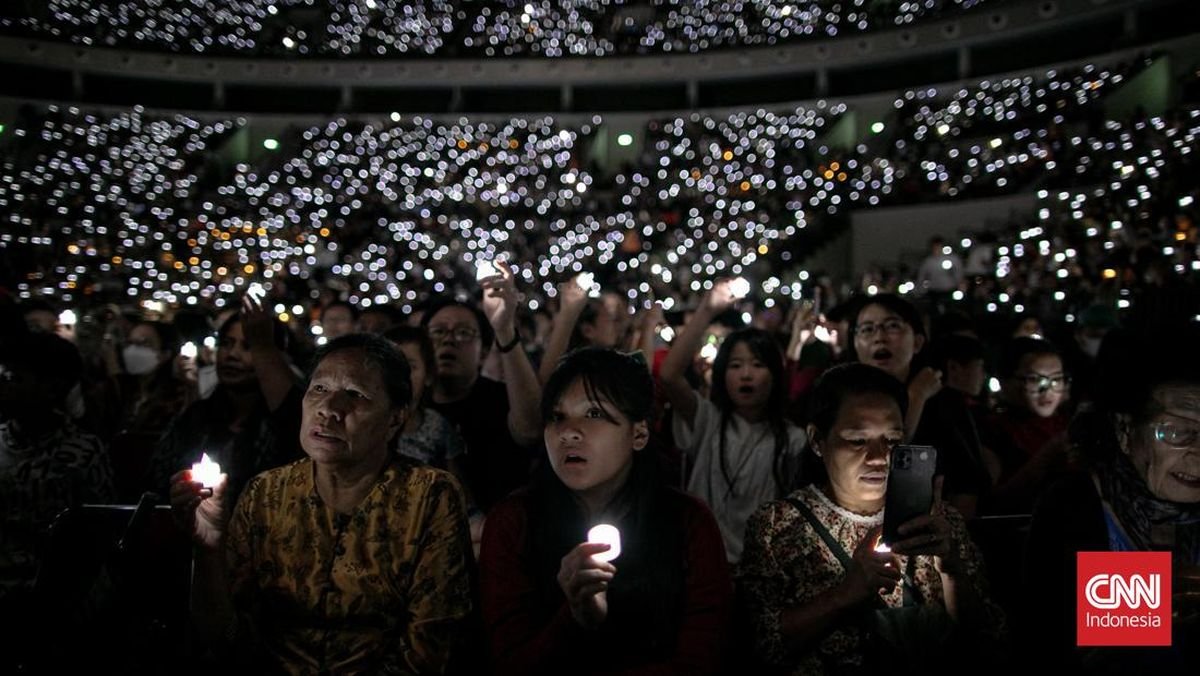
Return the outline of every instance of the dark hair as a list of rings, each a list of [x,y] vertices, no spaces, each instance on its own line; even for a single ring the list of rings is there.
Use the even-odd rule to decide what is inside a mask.
[[[432,383],[436,379],[437,371],[437,364],[434,346],[426,331],[418,327],[403,325],[398,325],[388,329],[381,335],[386,339],[399,346],[407,344],[416,344],[427,374],[426,379],[427,384],[423,393],[423,401],[417,403],[425,406],[430,403],[433,391]]]
[[[617,637],[639,654],[661,659],[676,643],[683,607],[686,551],[679,494],[666,487],[659,478],[657,454],[650,446],[634,453],[630,476],[603,514],[591,516],[617,525],[622,535],[621,573],[612,580],[608,591],[611,613],[621,613],[609,623]],[[555,579],[563,556],[584,540],[591,524],[572,493],[553,472],[548,462],[541,462],[529,488],[532,507],[529,514],[530,536],[527,547],[540,599],[546,605],[559,606],[562,593]],[[589,395],[608,400],[631,422],[651,419],[653,409],[653,383],[646,366],[633,358],[610,349],[586,348],[568,353],[559,363],[543,390],[542,411],[547,416],[570,385],[581,378]]]
[[[582,329],[583,324],[594,325],[601,313],[605,311],[602,299],[598,298],[590,298],[584,305],[572,331],[569,342],[569,348],[574,349],[589,346],[589,341],[583,336]]]
[[[933,345],[931,351],[935,365],[943,370],[947,367],[948,362],[954,362],[958,364],[966,364],[976,360],[986,360],[985,348],[981,341],[973,337],[957,334],[951,334],[940,340]]]
[[[728,492],[732,495],[736,478],[731,474],[726,451],[726,434],[734,407],[726,382],[726,375],[733,350],[740,344],[745,344],[754,356],[766,366],[772,378],[766,413],[774,441],[772,466],[777,495],[781,496],[789,492],[795,479],[795,469],[786,467],[786,451],[789,440],[787,428],[786,411],[788,400],[788,382],[785,371],[782,352],[776,340],[766,331],[754,328],[745,328],[734,332],[725,338],[713,362],[710,400],[722,412],[718,450],[722,475],[726,482]]]
[[[449,307],[460,307],[470,312],[475,319],[477,324],[482,344],[485,351],[491,347],[495,339],[494,331],[485,315],[477,305],[449,297],[442,297],[430,302],[421,320],[421,327],[427,330],[432,319],[441,311]]]
[[[360,314],[360,310],[354,305],[346,301],[338,300],[334,300],[322,308],[320,315],[321,320],[323,320],[329,310],[336,307],[341,307],[346,309],[350,312],[352,320],[357,320]]]
[[[645,365],[632,357],[608,348],[582,348],[571,352],[561,359],[544,387],[541,405],[543,421],[550,421],[555,406],[572,383],[581,378],[589,397],[595,400],[602,398],[610,402],[631,422],[650,421],[653,416],[654,383]]]
[[[54,334],[17,334],[9,337],[4,344],[3,355],[0,359],[0,363],[27,369],[37,376],[39,380],[49,381],[54,385],[55,395],[61,402],[74,385],[81,379],[83,370],[83,361],[78,349],[70,342]]]
[[[404,356],[392,342],[376,334],[355,333],[338,337],[320,348],[314,355],[309,373],[309,380],[324,359],[334,353],[349,350],[360,350],[364,352],[365,360],[378,369],[382,376],[387,394],[392,408],[405,408],[411,403],[411,375],[408,363]]]
[[[871,305],[878,305],[900,318],[912,328],[915,335],[927,337],[926,329],[920,311],[910,302],[894,294],[879,294],[872,296],[861,296],[854,301],[853,310],[849,316],[849,330],[852,338],[856,333],[859,317],[866,308]],[[853,348],[850,352],[854,361],[858,360]]]
[[[272,317],[272,335],[274,344],[278,349],[286,351],[289,343],[289,332],[286,326],[281,322]],[[230,331],[233,325],[241,323],[243,318],[240,313],[234,313],[225,320],[218,329],[218,341],[223,340]]]
[[[179,349],[180,343],[178,331],[172,325],[159,321],[143,320],[135,323],[133,329],[140,325],[145,325],[150,327],[156,333],[161,345],[160,351],[173,352]]]
[[[369,314],[377,314],[386,317],[393,326],[403,324],[405,320],[404,314],[397,308],[389,304],[374,304],[369,307],[363,309],[359,314],[360,318]]]
[[[908,408],[908,396],[906,386],[882,370],[861,363],[854,362],[836,366],[825,372],[815,383],[810,399],[809,421],[816,431],[809,443],[823,439],[832,430],[841,408],[849,398],[870,394],[882,394],[896,402],[903,420]],[[828,478],[823,465],[814,453],[805,453],[805,481],[816,483]]]
[[[1047,340],[1028,337],[1021,337],[1010,340],[1006,345],[1000,360],[998,371],[1001,378],[1009,378],[1015,376],[1021,367],[1021,363],[1026,357],[1038,355],[1052,355],[1061,357],[1061,352]]]

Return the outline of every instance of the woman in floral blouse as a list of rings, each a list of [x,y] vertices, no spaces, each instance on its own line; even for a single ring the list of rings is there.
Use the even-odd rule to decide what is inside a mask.
[[[1001,633],[1003,621],[999,609],[987,599],[980,555],[970,540],[962,516],[937,498],[931,514],[914,519],[901,527],[902,540],[893,544],[891,551],[878,551],[891,448],[903,439],[907,396],[903,384],[880,370],[861,364],[849,364],[827,371],[814,390],[808,437],[824,472],[816,471],[816,482],[762,508],[749,520],[738,580],[750,618],[758,658],[793,674],[854,673],[886,668],[892,674],[930,665],[902,664],[903,657],[946,657],[946,645],[981,645],[974,638],[994,639]],[[898,631],[905,648],[888,646]]]

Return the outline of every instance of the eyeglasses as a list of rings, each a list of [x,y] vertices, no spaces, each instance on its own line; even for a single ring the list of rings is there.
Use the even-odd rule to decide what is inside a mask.
[[[1196,447],[1200,437],[1200,422],[1180,416],[1164,412],[1161,414],[1173,418],[1173,420],[1158,420],[1151,422],[1150,427],[1155,440],[1171,448],[1180,450]]]
[[[441,342],[448,339],[455,343],[464,343],[473,340],[479,336],[479,332],[474,329],[463,327],[452,328],[438,327],[429,327],[428,334],[435,343]]]
[[[904,321],[894,318],[883,320],[880,324],[871,323],[859,324],[854,331],[856,337],[867,339],[873,338],[880,329],[887,334],[893,336],[901,334],[909,326]]]
[[[1046,375],[1033,373],[1017,377],[1024,385],[1026,392],[1063,391],[1071,382],[1071,377],[1064,375],[1048,376]]]

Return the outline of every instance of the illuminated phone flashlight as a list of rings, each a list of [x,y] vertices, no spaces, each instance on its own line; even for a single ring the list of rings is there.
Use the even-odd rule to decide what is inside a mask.
[[[663,326],[659,328],[658,333],[662,340],[669,343],[675,338],[675,333],[672,327],[668,326]]]
[[[216,486],[219,481],[221,473],[220,465],[212,460],[205,452],[200,462],[192,465],[191,474],[192,481],[201,483],[204,488],[210,491]]]
[[[481,281],[485,279],[499,275],[498,271],[494,264],[490,261],[479,261],[476,266],[476,280]]]
[[[266,289],[258,282],[254,282],[249,285],[247,294],[254,300],[259,303],[266,297]]]
[[[718,348],[715,344],[709,343],[702,347],[699,354],[702,359],[707,362],[710,363],[714,362],[718,352]]]
[[[77,322],[77,315],[71,310],[65,310],[58,315],[58,323],[64,326],[74,326]]]
[[[594,558],[603,562],[609,562],[619,557],[621,553],[621,542],[619,530],[614,526],[607,524],[599,524],[590,529],[586,540],[590,543],[608,544],[611,548],[607,551],[598,553],[593,555]]]
[[[599,286],[595,282],[594,274],[589,272],[585,272],[578,274],[575,278],[575,282],[579,288],[587,293],[589,297],[595,298],[600,296]]]
[[[733,279],[730,285],[730,290],[735,299],[742,299],[749,295],[751,288],[749,281],[741,277]]]
[[[183,344],[180,349],[180,355],[187,359],[194,359],[197,357],[198,351],[196,344],[190,341]]]
[[[211,350],[215,349],[217,346],[217,340],[215,336],[208,336],[203,339],[203,344],[206,349]]]

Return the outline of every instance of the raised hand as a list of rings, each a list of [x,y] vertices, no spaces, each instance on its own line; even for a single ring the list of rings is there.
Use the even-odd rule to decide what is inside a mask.
[[[510,342],[515,333],[515,315],[519,297],[515,283],[515,276],[511,267],[507,261],[495,260],[494,264],[497,274],[480,281],[484,291],[482,306],[484,312],[496,335],[498,341],[502,343]]]
[[[598,561],[593,555],[609,550],[610,545],[601,543],[585,543],[575,546],[562,560],[557,580],[566,597],[572,615],[578,624],[587,629],[595,629],[603,622],[607,615],[607,603],[606,590],[617,570],[611,563]]]
[[[717,281],[705,295],[700,308],[715,316],[734,306],[738,299],[733,290],[733,279],[727,278]]]

